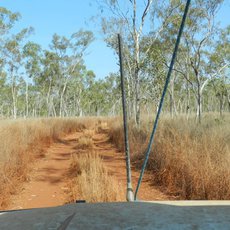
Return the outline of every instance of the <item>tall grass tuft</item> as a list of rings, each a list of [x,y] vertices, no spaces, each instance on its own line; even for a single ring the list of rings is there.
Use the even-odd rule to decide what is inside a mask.
[[[122,192],[120,187],[117,182],[108,172],[103,164],[103,161],[99,155],[92,151],[88,153],[78,154],[72,156],[72,165],[70,170],[73,178],[70,188],[71,190],[71,197],[72,201],[82,199],[86,200],[88,202],[108,202],[121,200]]]
[[[93,142],[92,137],[84,135],[85,136],[81,136],[78,140],[77,149],[92,149],[93,147]]]

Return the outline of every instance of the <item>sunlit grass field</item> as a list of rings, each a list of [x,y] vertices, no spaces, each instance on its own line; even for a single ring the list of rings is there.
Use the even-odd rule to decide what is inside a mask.
[[[147,167],[148,172],[152,174],[152,183],[162,187],[163,191],[176,196],[180,199],[230,199],[230,114],[225,114],[224,118],[219,118],[218,114],[205,114],[201,124],[197,123],[193,117],[187,119],[186,116],[179,116],[172,119],[168,116],[163,117],[160,122],[153,147]],[[132,165],[137,169],[141,168],[143,162],[145,150],[147,146],[152,126],[153,121],[146,118],[142,121],[141,128],[137,129],[131,121],[129,128],[129,133]],[[123,138],[123,127],[119,119],[115,122],[111,122],[110,127],[110,135],[111,139],[119,149],[124,149]]]
[[[148,173],[152,175],[152,184],[161,188],[166,193],[173,195],[178,199],[230,199],[230,114],[225,114],[224,118],[220,118],[215,114],[204,116],[201,124],[196,123],[193,117],[188,119],[185,115],[172,118],[165,116],[161,118],[155,141],[147,167]],[[31,167],[31,163],[44,156],[44,149],[60,137],[72,132],[79,131],[83,133],[76,146],[79,149],[85,150],[82,153],[72,157],[72,168],[70,169],[75,177],[70,185],[71,195],[74,200],[74,196],[76,185],[78,186],[78,192],[88,196],[87,199],[93,202],[102,201],[117,200],[119,192],[118,184],[108,173],[98,153],[93,152],[92,132],[100,132],[100,125],[96,125],[98,118],[72,118],[60,119],[48,118],[50,119],[4,120],[0,120],[0,171],[1,175],[0,182],[0,207],[7,207],[10,195],[15,194],[21,183],[27,180]],[[132,121],[129,125],[129,131],[132,165],[136,170],[140,170],[144,157],[144,153],[147,146],[153,121],[148,118],[142,120],[141,128],[136,128]],[[120,151],[124,151],[123,134],[123,127],[121,118],[99,118],[107,123],[110,139]],[[90,184],[98,188],[93,197],[87,184]],[[96,185],[99,180],[101,182]]]

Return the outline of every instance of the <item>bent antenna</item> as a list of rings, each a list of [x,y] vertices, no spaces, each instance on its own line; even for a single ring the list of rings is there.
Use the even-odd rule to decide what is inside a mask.
[[[124,133],[125,148],[126,162],[127,180],[127,188],[126,197],[127,201],[134,201],[134,196],[132,187],[131,176],[130,156],[129,146],[128,131],[127,115],[126,104],[126,97],[125,90],[124,77],[123,60],[122,43],[122,39],[119,33],[118,35],[119,54],[120,69],[121,83],[122,101],[123,115]]]

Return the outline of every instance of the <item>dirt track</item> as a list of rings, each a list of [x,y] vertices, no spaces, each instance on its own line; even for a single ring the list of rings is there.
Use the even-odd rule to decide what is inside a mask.
[[[23,184],[21,194],[16,194],[12,199],[12,203],[9,209],[22,209],[42,207],[51,207],[65,204],[68,199],[67,196],[67,176],[70,163],[71,154],[76,153],[77,139],[83,135],[83,133],[77,132],[66,136],[51,145],[47,150],[44,158],[37,161],[34,165],[34,169],[31,173],[29,182]],[[125,163],[123,154],[116,149],[109,141],[107,133],[97,133],[93,135],[94,149],[102,156],[105,165],[109,171],[125,189],[126,183],[126,176]],[[150,184],[148,174],[143,181],[139,193],[139,199],[148,200],[167,200],[169,198]],[[134,186],[135,186],[140,172],[133,171],[132,175]],[[125,199],[125,193],[124,195],[124,201]]]

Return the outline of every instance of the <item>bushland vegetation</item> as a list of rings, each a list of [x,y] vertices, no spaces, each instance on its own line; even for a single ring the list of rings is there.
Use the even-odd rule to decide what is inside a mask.
[[[73,31],[71,36],[67,37],[54,34],[47,49],[29,39],[31,32],[36,29],[28,28],[18,31],[14,28],[16,23],[20,23],[20,14],[0,7],[0,34],[1,38],[0,55],[0,116],[5,118],[30,117],[54,117],[116,115],[121,113],[121,101],[119,77],[118,72],[110,73],[102,79],[98,79],[93,70],[87,69],[84,60],[88,47],[94,40],[93,32],[84,30]],[[139,125],[143,108],[150,114],[158,107],[162,89],[164,83],[184,8],[186,1],[145,1],[146,5],[140,1],[120,1],[101,0],[100,6],[102,10],[97,18],[101,24],[102,33],[105,43],[117,54],[117,33],[121,33],[123,39],[124,69],[126,81],[127,101],[129,116]],[[209,0],[205,2],[198,0],[194,0],[191,5],[180,45],[165,103],[164,111],[170,112],[172,116],[182,113],[197,113],[197,119],[201,121],[203,112],[212,112],[219,111],[221,117],[225,111],[230,111],[229,53],[230,47],[229,36],[230,26],[223,27],[218,24],[217,15],[220,8],[224,4],[224,0]]]
[[[1,199],[15,191],[15,181],[22,181],[27,179],[28,162],[42,154],[41,146],[50,143],[61,135],[82,127],[91,123],[87,119],[83,122],[72,120],[42,119],[30,120],[30,118],[50,117],[93,116],[121,116],[121,100],[119,76],[118,72],[111,73],[99,80],[92,70],[87,69],[84,60],[87,49],[94,39],[93,32],[84,30],[73,31],[71,36],[67,37],[54,34],[47,49],[29,39],[33,28],[28,28],[17,31],[14,25],[20,21],[20,14],[0,6],[0,116],[3,120],[0,124],[0,160],[2,175],[0,183]],[[161,184],[170,192],[187,199],[229,199],[229,123],[230,95],[229,69],[230,59],[230,26],[221,27],[216,16],[224,0],[209,0],[205,1],[195,0],[191,4],[180,46],[167,93],[163,111],[170,114],[170,118],[161,120],[154,147],[148,166],[153,175],[153,183]],[[101,0],[100,5],[100,20],[105,43],[117,54],[117,32],[121,33],[123,38],[124,66],[127,100],[128,117],[130,121],[130,139],[133,165],[138,169],[143,159],[151,124],[142,115],[143,111],[150,116],[157,110],[181,19],[186,1],[143,1],[119,1]],[[110,125],[110,138],[119,148],[123,149],[122,130],[121,124],[111,120]],[[88,132],[78,143],[80,149],[92,149],[92,141]],[[80,174],[76,176],[78,181],[82,181],[81,176],[85,175],[84,163]],[[100,161],[96,155],[87,153],[85,157]],[[0,205],[4,207],[6,200],[0,200]],[[212,112],[219,112],[218,116],[212,117]],[[107,174],[103,170],[96,175]],[[10,118],[23,120],[9,121]],[[196,119],[192,118],[196,113]],[[83,162],[79,155],[79,161]],[[183,118],[181,114],[186,114]]]
[[[44,149],[50,145],[53,141],[57,141],[59,137],[70,132],[83,130],[86,126],[95,122],[88,119],[53,119],[49,119],[5,120],[0,120],[0,143],[1,147],[0,152],[0,171],[1,175],[0,182],[0,207],[5,208],[7,205],[9,196],[17,191],[21,183],[28,180],[32,164],[33,161],[44,156]]]
[[[219,119],[217,115],[207,116],[201,125],[197,125],[194,121],[195,117],[188,120],[185,116],[180,116],[174,119],[163,117],[159,125],[152,151],[147,166],[147,170],[152,176],[152,181],[153,185],[162,186],[163,190],[170,194],[175,195],[180,199],[206,199],[210,200],[221,199],[225,200],[230,198],[230,118],[227,113],[224,119]],[[145,156],[145,150],[147,146],[152,125],[152,120],[147,119],[143,121],[143,125],[141,129],[137,129],[133,122],[130,123],[129,131],[131,154],[131,161],[134,169],[140,170]],[[124,149],[123,134],[123,127],[120,120],[110,122],[110,136],[111,140],[116,146],[122,150]]]
[[[65,118],[34,119],[2,120],[0,123],[0,142],[1,146],[0,155],[0,171],[1,175],[0,182],[0,208],[5,209],[10,203],[11,195],[18,194],[23,183],[30,180],[30,173],[33,168],[33,163],[41,158],[45,157],[45,153],[50,144],[59,140],[64,135],[75,132],[79,132],[83,134],[76,140],[76,153],[72,154],[71,159],[71,164],[66,182],[68,186],[67,198],[67,202],[73,202],[78,199],[85,199],[89,202],[104,202],[122,200],[121,194],[122,188],[118,185],[118,181],[110,174],[104,165],[101,157],[93,148],[93,136],[98,132],[104,129],[104,124],[102,120],[95,117],[89,118]],[[105,119],[106,121],[111,119]]]

